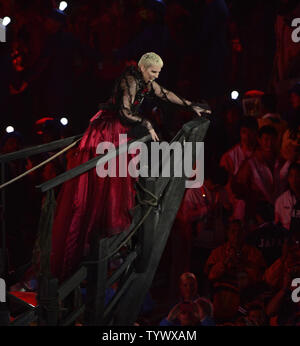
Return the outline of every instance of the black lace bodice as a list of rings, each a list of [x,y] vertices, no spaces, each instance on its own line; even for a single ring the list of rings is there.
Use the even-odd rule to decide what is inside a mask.
[[[193,111],[193,106],[198,104],[189,101],[177,95],[161,86],[155,81],[150,82],[147,84],[144,79],[141,71],[135,66],[128,66],[115,83],[113,94],[109,102],[114,109],[117,110],[122,121],[126,123],[139,123],[144,126],[149,130],[153,129],[150,121],[141,117],[139,113],[139,109],[142,102],[145,97],[157,97],[167,102],[180,105],[192,111]]]

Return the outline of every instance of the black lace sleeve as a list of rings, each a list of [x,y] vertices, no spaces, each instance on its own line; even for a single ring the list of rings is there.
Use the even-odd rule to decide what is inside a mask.
[[[192,102],[185,99],[179,96],[159,85],[157,82],[153,81],[152,84],[154,91],[155,95],[165,101],[184,106],[189,108],[190,107],[192,106]]]
[[[127,75],[122,78],[120,85],[123,94],[120,107],[120,114],[121,118],[125,118],[128,122],[133,123],[139,123],[144,126],[150,131],[152,127],[151,123],[147,120],[139,116],[134,110],[134,103],[135,97],[137,92],[138,84],[135,78],[131,75]]]
[[[180,96],[179,96],[163,87],[158,84],[157,82],[153,81],[152,84],[153,89],[156,96],[165,101],[171,103],[183,106],[187,109],[195,112],[194,107],[199,107],[203,109],[203,111],[209,110],[210,112],[210,108],[207,103],[203,103],[193,102],[187,100]]]

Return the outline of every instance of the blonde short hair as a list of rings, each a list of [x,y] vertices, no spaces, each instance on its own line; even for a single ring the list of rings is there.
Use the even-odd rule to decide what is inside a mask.
[[[148,52],[150,53],[145,53],[140,59],[138,63],[138,65],[140,68],[142,64],[145,68],[147,68],[154,65],[154,66],[158,66],[162,67],[163,66],[163,62],[160,56],[153,52]]]

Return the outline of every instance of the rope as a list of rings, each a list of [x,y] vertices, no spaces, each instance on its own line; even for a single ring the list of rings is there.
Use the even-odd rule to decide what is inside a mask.
[[[144,215],[133,229],[125,239],[117,248],[117,249],[100,260],[104,261],[115,255],[133,236],[137,231],[149,215],[153,207],[158,206],[158,203],[159,197],[158,197],[150,191],[145,188],[137,181],[136,184],[146,193],[148,194],[153,198],[149,200],[144,199],[143,201],[140,196],[139,191],[137,191],[137,197],[139,204],[144,205],[148,205],[149,207]],[[83,264],[96,264],[99,262],[97,261],[90,261],[86,262],[83,262]]]
[[[150,191],[145,188],[139,181],[136,181],[137,185],[146,193],[148,193],[151,197],[152,195],[153,200],[144,200],[146,201],[141,200],[139,193],[137,191],[137,197],[140,204],[145,205],[157,206],[158,198],[157,196]]]
[[[79,139],[69,145],[46,160],[28,170],[16,177],[8,181],[1,185],[0,184],[0,189],[1,189],[24,177],[34,171],[51,161],[77,144],[82,138],[81,136]]]

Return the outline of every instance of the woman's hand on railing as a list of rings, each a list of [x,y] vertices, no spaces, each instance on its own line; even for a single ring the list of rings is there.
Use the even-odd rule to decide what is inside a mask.
[[[193,108],[193,109],[196,114],[200,117],[202,116],[202,113],[209,114],[211,114],[212,113],[210,109],[205,109],[197,105],[191,107]]]
[[[153,129],[149,130],[149,132],[151,136],[153,141],[159,141],[159,138],[154,129],[152,128]]]

